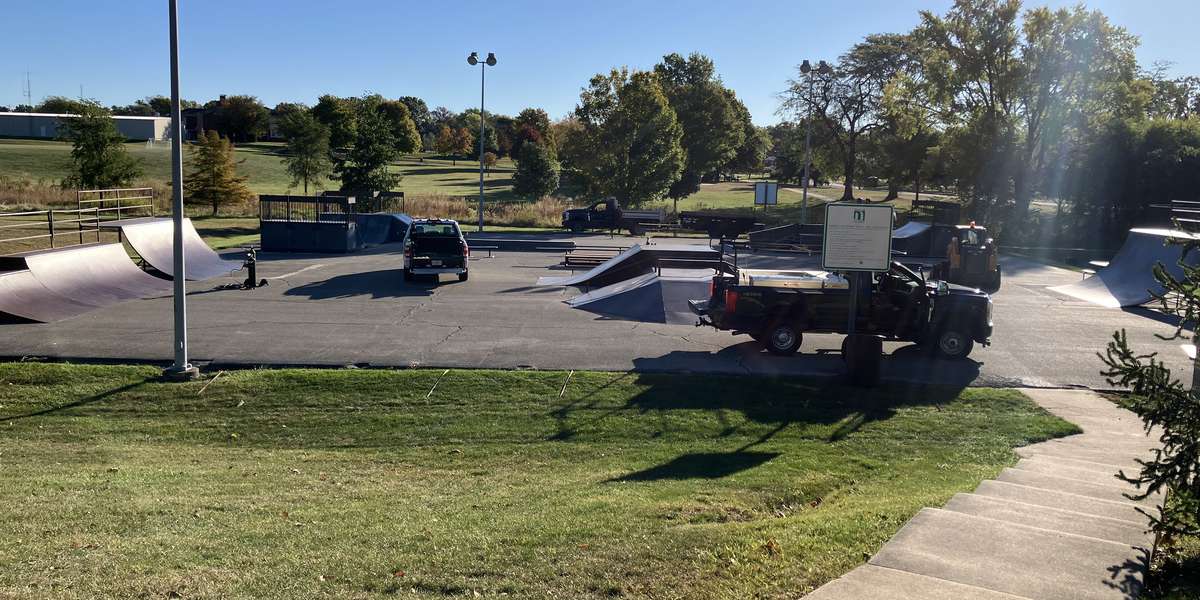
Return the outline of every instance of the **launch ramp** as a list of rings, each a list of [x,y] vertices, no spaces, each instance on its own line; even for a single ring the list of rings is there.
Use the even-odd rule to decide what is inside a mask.
[[[603,287],[570,299],[566,303],[572,307],[615,319],[653,323],[694,324],[696,319],[688,308],[687,300],[707,297],[711,275],[661,275],[649,273]]]
[[[538,280],[537,285],[564,286],[602,287],[653,272],[658,268],[709,268],[718,266],[720,261],[720,253],[707,246],[675,244],[658,244],[651,246],[634,245],[616,256],[585,272],[563,277],[543,277]]]
[[[1163,264],[1167,271],[1177,278],[1182,278],[1183,270],[1178,264],[1181,257],[1181,246],[1167,243],[1169,239],[1183,241],[1197,239],[1197,234],[1166,229],[1150,229],[1134,228],[1130,233],[1122,247],[1105,268],[1079,283],[1049,288],[1053,291],[1106,307],[1115,308],[1143,305],[1151,301],[1165,289],[1154,279],[1152,269],[1157,262]],[[1198,264],[1194,253],[1189,259],[1190,264]]]

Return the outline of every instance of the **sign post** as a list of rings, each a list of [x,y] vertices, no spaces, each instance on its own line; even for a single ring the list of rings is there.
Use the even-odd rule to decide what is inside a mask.
[[[770,205],[777,205],[778,201],[778,183],[772,182],[755,182],[755,195],[754,202],[755,206],[762,205],[765,213],[766,207]]]
[[[822,266],[826,270],[847,273],[849,284],[849,311],[844,356],[853,376],[857,374],[862,380],[878,380],[878,359],[881,349],[878,338],[856,335],[859,296],[863,293],[863,273],[888,271],[891,263],[891,247],[894,210],[891,205],[874,205],[854,203],[832,203],[826,205],[825,224],[823,238]],[[872,358],[873,371],[865,372],[862,365],[862,358]],[[864,347],[875,348],[869,356],[858,349]],[[861,341],[860,337],[872,338]]]

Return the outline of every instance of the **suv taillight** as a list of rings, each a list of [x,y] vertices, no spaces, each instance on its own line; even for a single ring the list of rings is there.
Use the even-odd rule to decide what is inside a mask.
[[[404,248],[404,256],[407,258],[412,258],[413,254],[413,247],[411,243],[407,243]]]
[[[716,289],[716,276],[710,280],[709,291],[708,295],[710,299],[715,295]]]
[[[468,245],[465,241],[461,243],[462,247],[463,256],[469,258],[470,256],[470,250]]]
[[[739,296],[737,292],[733,290],[725,290],[725,312],[729,313],[736,312],[738,297]]]

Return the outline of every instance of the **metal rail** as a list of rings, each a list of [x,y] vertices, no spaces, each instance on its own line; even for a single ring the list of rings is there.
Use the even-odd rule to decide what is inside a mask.
[[[101,222],[119,220],[131,216],[154,216],[155,212],[154,200],[155,200],[154,188],[145,187],[141,188],[115,188],[77,191],[77,210],[81,216],[86,209],[92,211],[94,217],[91,221],[78,220],[79,244],[84,243],[84,231],[96,230],[98,241]],[[86,222],[91,227],[85,227]]]
[[[45,239],[49,240],[50,248],[54,248],[76,244],[60,244],[58,240],[72,232],[63,231],[63,226],[77,224],[79,228],[79,244],[85,243],[82,236],[84,224],[96,223],[100,218],[98,208],[85,208],[81,209],[49,209],[37,211],[0,212],[0,247],[6,244]],[[45,233],[12,237],[5,237],[2,232],[13,230],[30,230],[28,229],[45,230]],[[100,229],[96,227],[96,241],[100,241]],[[5,222],[9,219],[18,219],[14,222]]]

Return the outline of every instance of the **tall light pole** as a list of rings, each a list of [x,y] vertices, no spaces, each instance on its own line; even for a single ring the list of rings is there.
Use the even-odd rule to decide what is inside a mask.
[[[805,143],[806,155],[804,171],[801,218],[801,224],[807,224],[808,202],[808,192],[810,176],[810,168],[812,160],[811,145],[811,138],[813,83],[812,68],[808,60],[804,60],[800,67],[801,72],[807,75],[809,84],[808,97],[809,112],[806,121],[806,138]],[[816,71],[821,74],[827,75],[833,72],[832,67],[822,59],[818,64]]]
[[[479,64],[481,68],[481,94],[480,117],[479,152],[479,196],[478,219],[478,231],[482,232],[484,228],[484,145],[485,117],[484,108],[485,72],[487,66],[496,66],[497,60],[494,53],[489,52],[485,60],[479,60],[477,52],[472,52],[466,60],[472,66]]]
[[[179,81],[178,12],[177,0],[168,0],[169,14],[171,109],[171,147],[173,243],[173,266],[174,360],[172,366],[164,372],[164,377],[173,380],[189,380],[198,377],[198,370],[188,362],[185,268],[182,221],[183,217],[182,152],[181,144],[182,128]]]

